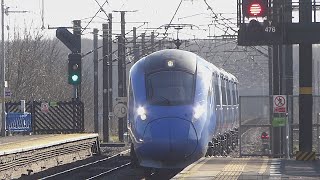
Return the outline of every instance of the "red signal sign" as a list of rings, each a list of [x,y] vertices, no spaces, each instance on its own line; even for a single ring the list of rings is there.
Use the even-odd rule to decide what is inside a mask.
[[[268,0],[242,0],[242,11],[244,16],[247,17],[265,17],[267,15],[268,5]]]
[[[249,8],[249,11],[251,15],[255,16],[259,15],[262,11],[261,6],[260,4],[251,4]]]
[[[262,132],[261,137],[261,139],[269,139],[269,137],[268,133],[264,132]]]

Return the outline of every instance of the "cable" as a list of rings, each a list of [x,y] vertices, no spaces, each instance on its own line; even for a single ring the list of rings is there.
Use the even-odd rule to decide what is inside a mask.
[[[101,10],[102,7],[107,3],[108,3],[108,0],[106,0],[101,7],[99,4],[100,8],[99,9],[91,19],[82,31],[81,33],[83,33],[84,29],[85,31],[86,29],[92,21],[97,15]]]
[[[99,49],[103,47],[104,46],[101,46],[96,49],[93,49],[82,55],[82,58],[94,52],[94,51]],[[144,24],[145,25],[145,23],[142,25],[138,26],[137,29],[141,28]],[[126,35],[133,31],[132,29],[130,32],[129,30],[129,32],[124,35]],[[139,36],[135,37],[137,38],[141,36],[140,34]],[[132,41],[125,43],[128,44],[126,43],[131,43],[133,40]],[[113,51],[112,53],[114,53]],[[108,56],[107,54],[106,56]]]
[[[220,14],[220,17],[223,19],[220,19],[226,24],[221,24],[219,21],[215,21],[218,23],[218,24],[223,26],[227,28],[227,30],[225,32],[226,34],[228,29],[230,29],[236,33],[238,31],[236,30],[230,26],[226,25],[227,24],[229,24],[224,22],[226,19],[227,21],[227,19],[222,16],[222,14]],[[211,10],[211,11],[214,15],[215,17],[213,18],[216,18],[218,20],[218,16],[217,13],[215,13],[211,7],[207,2],[207,0],[203,0],[206,4],[207,5],[209,10]],[[251,46],[248,47],[257,51],[261,54],[266,57],[268,57],[268,54],[265,53],[255,47]],[[217,26],[214,26],[223,31],[224,31],[224,30]],[[229,33],[228,33],[229,35],[233,35]],[[229,20],[228,20],[230,22],[233,22]]]
[[[99,5],[100,9],[100,11],[102,11],[107,17],[108,19],[109,17],[108,15],[105,11],[102,6],[105,5],[104,4],[101,6],[97,0],[95,0],[98,5]],[[107,4],[110,5],[108,1],[106,0]]]
[[[183,0],[181,0],[175,12],[168,25],[169,26],[170,26],[173,20],[181,5]],[[165,37],[162,39],[165,39],[167,37],[166,34],[169,28],[166,28],[165,33],[164,32]]]
[[[82,58],[94,52],[94,51],[99,49],[103,47],[104,46],[101,46],[97,48],[90,51],[86,53],[81,56]]]
[[[206,0],[204,0],[205,4],[208,6],[208,10],[212,10],[211,11],[213,14],[215,19],[218,19],[218,15],[214,12],[210,5],[208,4]],[[224,22],[224,24],[221,24],[221,23],[217,21],[219,25],[221,25],[227,28],[228,30],[230,28],[232,31],[236,33],[238,31],[236,30],[231,27],[225,24],[228,24]],[[227,19],[225,18],[220,14],[220,18],[221,17],[223,18],[221,20],[223,21]]]

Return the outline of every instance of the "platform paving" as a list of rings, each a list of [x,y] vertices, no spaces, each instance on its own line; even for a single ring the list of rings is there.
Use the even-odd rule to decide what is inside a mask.
[[[297,161],[293,159],[274,159],[266,157],[250,157],[242,158],[220,157],[207,157],[201,159],[187,167],[173,178],[174,179],[194,180],[217,179],[229,180],[238,179],[251,180],[257,179],[261,180],[276,179],[316,179],[320,180],[320,160],[312,161]]]

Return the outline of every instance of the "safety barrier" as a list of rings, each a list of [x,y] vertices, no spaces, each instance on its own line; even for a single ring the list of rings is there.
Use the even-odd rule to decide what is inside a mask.
[[[72,101],[46,102],[29,101],[25,103],[25,111],[31,113],[29,126],[30,124],[32,130],[29,130],[34,134],[45,134],[68,133],[78,133],[84,131],[84,105],[81,101],[72,99]],[[22,113],[20,108],[21,102],[6,102],[6,112],[8,112],[8,116],[11,113]],[[29,123],[26,121],[19,121],[9,117],[11,119],[6,122],[10,128],[13,130],[18,130],[16,129],[13,128]]]
[[[315,152],[311,152],[297,151],[296,154],[296,160],[307,161],[311,161],[316,159],[316,155]]]
[[[32,130],[31,113],[25,113],[13,112],[9,112],[6,117],[6,131],[13,132],[31,132]]]

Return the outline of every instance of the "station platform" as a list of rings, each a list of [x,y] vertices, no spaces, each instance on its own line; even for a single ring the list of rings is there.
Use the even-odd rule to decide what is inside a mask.
[[[34,173],[53,167],[84,159],[100,152],[98,138],[98,134],[88,133],[77,133],[75,134],[58,134],[36,135],[18,135],[14,136],[0,137],[0,179],[13,179]]]
[[[227,157],[207,157],[201,159],[185,168],[185,169],[171,179],[181,179],[188,180],[186,179],[199,180],[212,179],[237,180],[235,179],[251,180],[260,179],[258,180],[277,179],[320,179],[320,160],[312,161],[301,161],[282,159],[273,159],[265,157],[260,157],[235,158]]]
[[[75,134],[58,134],[36,135],[26,135],[22,136],[20,135],[16,136],[12,136],[0,137],[0,156],[3,155],[15,153],[32,150],[53,146],[70,142],[73,142],[91,138],[97,138],[99,134],[87,133],[79,133]]]

